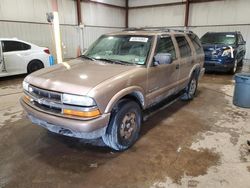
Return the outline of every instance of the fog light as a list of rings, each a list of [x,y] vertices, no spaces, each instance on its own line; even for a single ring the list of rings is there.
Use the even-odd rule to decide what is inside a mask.
[[[101,114],[99,110],[100,109],[96,109],[91,111],[85,111],[87,112],[74,110],[67,109],[63,109],[63,114],[68,115],[77,116],[87,118],[91,118],[99,116]]]

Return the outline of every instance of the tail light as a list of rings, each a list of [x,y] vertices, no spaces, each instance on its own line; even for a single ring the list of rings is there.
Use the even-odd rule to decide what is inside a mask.
[[[49,49],[45,49],[44,52],[48,54],[50,54],[50,53]]]

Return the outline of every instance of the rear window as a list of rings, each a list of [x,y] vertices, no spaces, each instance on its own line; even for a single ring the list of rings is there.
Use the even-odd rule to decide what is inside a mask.
[[[182,58],[189,57],[192,55],[191,49],[185,37],[183,36],[178,36],[174,37],[176,38],[178,45],[178,46],[180,50],[180,54]]]
[[[3,41],[3,52],[19,51],[27,50],[31,48],[31,46],[27,44],[21,42],[15,41]]]
[[[192,34],[188,34],[189,37],[192,42],[193,45],[195,49],[197,54],[199,54],[203,53],[203,49],[199,39],[196,35]]]

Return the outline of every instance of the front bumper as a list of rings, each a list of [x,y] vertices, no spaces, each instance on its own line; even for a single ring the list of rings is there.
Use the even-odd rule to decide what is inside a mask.
[[[205,62],[204,65],[206,71],[213,71],[226,72],[230,71],[234,66],[234,64],[221,64],[213,62]]]
[[[206,57],[205,59],[204,66],[206,71],[214,71],[227,72],[231,70],[234,66],[234,63],[235,59],[233,58],[228,57],[220,58],[212,58]]]
[[[53,132],[67,136],[79,138],[89,139],[93,139],[98,138],[104,135],[109,122],[110,116],[110,114],[104,114],[94,119],[88,120],[83,120],[75,119],[59,116],[54,115],[50,113],[46,113],[46,112],[40,109],[35,107],[28,104],[27,104],[21,97],[20,102],[23,108],[27,113],[29,118],[33,123],[41,126],[49,130],[49,131]]]

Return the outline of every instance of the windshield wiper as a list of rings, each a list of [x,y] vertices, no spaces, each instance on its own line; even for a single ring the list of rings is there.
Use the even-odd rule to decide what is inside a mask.
[[[90,60],[95,61],[95,59],[87,56],[85,55],[80,55],[80,57]]]
[[[119,64],[124,65],[128,65],[128,62],[124,61],[117,60],[111,59],[101,58],[99,59],[99,58],[95,60],[105,61],[109,63]]]

